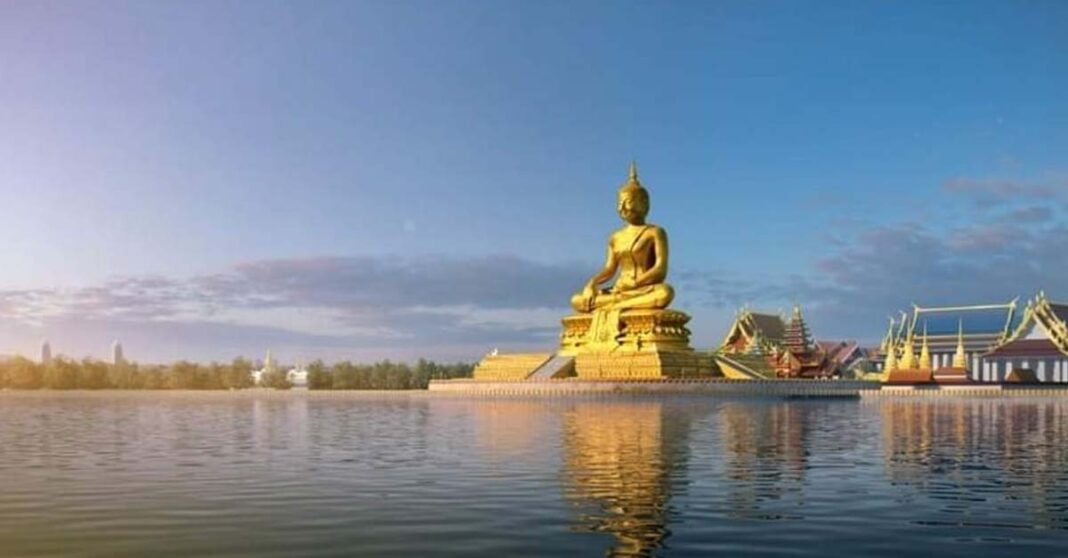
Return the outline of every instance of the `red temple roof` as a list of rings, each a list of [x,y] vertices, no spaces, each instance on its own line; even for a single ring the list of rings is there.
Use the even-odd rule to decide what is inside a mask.
[[[1056,346],[1053,342],[1048,339],[1020,339],[1003,345],[985,355],[987,357],[1064,357],[1065,355]]]

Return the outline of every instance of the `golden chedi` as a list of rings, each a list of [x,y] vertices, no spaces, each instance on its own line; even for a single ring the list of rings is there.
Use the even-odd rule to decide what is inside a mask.
[[[560,354],[574,356],[575,373],[579,378],[598,379],[661,378],[706,376],[712,374],[714,367],[711,355],[695,353],[689,345],[688,314],[668,308],[674,297],[674,290],[667,282],[669,255],[668,237],[664,229],[646,221],[650,206],[649,194],[639,181],[636,166],[632,163],[628,179],[618,191],[617,210],[625,224],[610,236],[604,265],[570,300],[577,314],[563,318]],[[615,277],[610,287],[604,286]]]

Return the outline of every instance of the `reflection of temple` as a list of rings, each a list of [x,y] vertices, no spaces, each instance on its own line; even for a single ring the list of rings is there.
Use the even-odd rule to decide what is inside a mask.
[[[1068,406],[1053,400],[1014,401],[994,400],[961,400],[945,401],[888,399],[880,401],[883,455],[887,477],[896,484],[907,486],[930,498],[930,503],[951,522],[981,521],[982,517],[994,514],[1017,517],[1013,522],[1029,528],[1065,528],[1068,515],[1061,479],[1068,468],[1068,453],[1064,452],[1063,441],[1068,435]]]
[[[803,403],[779,403],[764,405],[732,403],[721,408],[721,433],[723,441],[722,449],[726,467],[725,476],[729,483],[728,501],[732,515],[750,518],[768,518],[779,514],[767,508],[769,503],[791,498],[800,499],[807,462],[807,425],[814,422],[808,415],[817,408]]]
[[[615,545],[608,551],[608,556],[651,556],[668,535],[668,501],[672,494],[672,481],[687,459],[690,419],[685,408],[667,412],[659,400],[621,403],[592,402],[578,404],[564,416],[564,469],[566,497],[580,509],[579,527],[584,530],[609,533],[615,537]]]

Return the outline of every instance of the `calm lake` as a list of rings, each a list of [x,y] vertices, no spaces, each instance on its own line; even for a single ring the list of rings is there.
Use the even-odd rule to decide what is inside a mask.
[[[61,556],[485,556],[907,556],[921,551],[932,556],[1064,556],[1068,549],[1068,403],[1052,400],[870,400],[820,401],[727,400],[691,397],[556,399],[480,399],[430,394],[206,393],[0,393],[0,556]]]

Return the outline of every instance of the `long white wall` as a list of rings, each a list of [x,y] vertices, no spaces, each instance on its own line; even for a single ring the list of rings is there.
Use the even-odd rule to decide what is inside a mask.
[[[989,382],[1002,382],[1015,369],[1029,369],[1035,372],[1039,381],[1054,383],[1068,383],[1068,359],[1062,358],[1029,359],[1025,358],[992,358],[983,360],[980,381]]]

